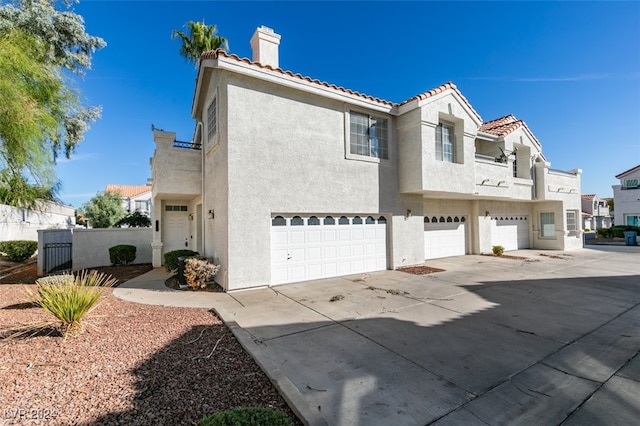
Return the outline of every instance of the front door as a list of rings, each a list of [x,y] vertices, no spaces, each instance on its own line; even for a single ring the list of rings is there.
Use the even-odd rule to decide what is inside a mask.
[[[163,237],[164,253],[181,249],[190,249],[188,214],[186,206],[165,206],[172,209],[170,210],[165,209],[164,214]]]

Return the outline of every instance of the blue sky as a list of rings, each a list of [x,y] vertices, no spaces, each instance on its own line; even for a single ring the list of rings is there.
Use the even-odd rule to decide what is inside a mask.
[[[103,118],[94,124],[70,160],[60,160],[55,170],[62,183],[61,200],[78,208],[110,183],[140,185],[150,177],[149,159],[155,150],[150,125],[177,133],[178,140],[191,140],[195,123],[190,114],[196,72],[179,54],[179,42],[170,38],[172,29],[184,29],[185,21],[202,20],[217,25],[219,34],[229,39],[230,53],[251,58],[249,40],[257,26],[266,25],[281,35],[280,64],[281,68],[397,103],[452,80],[486,122],[510,113],[525,121],[542,144],[546,158],[556,170],[582,168],[582,192],[609,197],[617,174],[640,163],[640,2],[329,2],[107,1],[83,0],[74,10],[84,16],[87,32],[104,38],[108,46],[95,53],[92,68],[78,85],[86,104],[103,106]]]

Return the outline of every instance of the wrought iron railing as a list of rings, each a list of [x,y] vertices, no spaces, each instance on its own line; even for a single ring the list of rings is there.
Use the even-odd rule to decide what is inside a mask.
[[[173,147],[180,148],[188,149],[201,150],[202,148],[201,144],[192,142],[188,142],[175,140],[173,143]]]

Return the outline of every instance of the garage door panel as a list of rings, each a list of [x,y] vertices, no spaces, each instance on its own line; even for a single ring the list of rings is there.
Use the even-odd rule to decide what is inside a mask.
[[[446,257],[466,255],[466,230],[464,222],[438,222],[436,223],[425,223],[424,231],[425,249],[425,259],[432,259]]]
[[[316,219],[312,224],[305,216],[301,225],[299,218],[292,227],[292,216],[285,218],[281,217],[273,224],[271,233],[272,283],[276,284],[380,270],[387,267],[386,223],[384,219],[379,223],[373,218],[362,217],[363,223],[352,224],[353,217],[334,216],[333,224],[325,215],[319,215],[320,225]]]
[[[529,221],[527,216],[510,217],[501,216],[497,216],[493,218],[491,226],[491,246],[499,245],[503,246],[506,251],[529,248]]]

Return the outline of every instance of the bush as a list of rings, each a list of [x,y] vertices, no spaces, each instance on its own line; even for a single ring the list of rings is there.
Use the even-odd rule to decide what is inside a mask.
[[[493,254],[497,256],[502,256],[504,252],[504,247],[499,245],[492,247]]]
[[[19,240],[14,240],[12,241],[6,241],[0,242],[0,252],[4,253],[11,261],[17,262],[21,262],[31,257],[36,251],[38,247],[37,241]]]
[[[194,251],[185,249],[177,250],[168,252],[164,254],[164,264],[167,271],[172,272],[178,270],[178,257],[187,256],[197,256],[199,253]]]
[[[219,412],[213,414],[202,418],[199,423],[200,426],[243,426],[247,425],[258,426],[293,426],[293,422],[282,412],[274,408],[258,407],[241,407]]]
[[[584,232],[589,232],[591,231],[590,228],[586,227],[584,228],[583,229]]]
[[[610,238],[612,234],[610,228],[601,228],[596,230],[597,235],[603,238]]]
[[[104,292],[105,288],[112,286],[118,281],[110,276],[94,271],[89,272],[83,272],[76,276],[69,274],[41,278],[36,281],[36,291],[27,290],[32,302],[41,307],[48,313],[54,316],[61,324],[61,332],[65,337],[82,333],[84,329],[84,317],[94,309]]]
[[[112,265],[126,265],[131,263],[135,260],[136,256],[136,247],[131,245],[117,245],[109,248],[109,253],[110,261]]]
[[[145,227],[151,227],[151,220],[148,216],[144,214],[139,211],[135,211],[135,212],[128,215],[116,222],[114,226],[119,228],[124,227],[134,228]]]
[[[211,281],[221,266],[213,264],[213,262],[205,257],[199,256],[186,259],[184,275],[188,285],[194,289],[206,287],[206,283]]]

